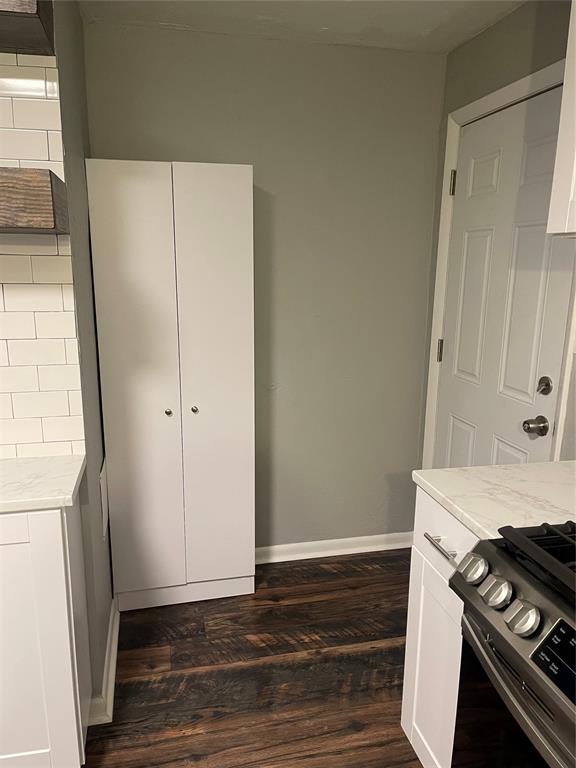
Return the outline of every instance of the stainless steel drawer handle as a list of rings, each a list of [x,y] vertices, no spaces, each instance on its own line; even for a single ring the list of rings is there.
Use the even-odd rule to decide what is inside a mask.
[[[434,536],[428,533],[429,532],[424,532],[424,536],[440,553],[444,558],[454,565],[456,565],[455,558],[456,552],[447,550],[443,547],[441,543],[442,539],[440,536]]]

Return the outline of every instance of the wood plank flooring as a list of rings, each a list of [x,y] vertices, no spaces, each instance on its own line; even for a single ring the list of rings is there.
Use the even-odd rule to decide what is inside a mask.
[[[191,768],[420,768],[420,764],[400,727],[400,711],[410,550],[395,551],[258,566],[255,595],[122,613],[113,724],[88,729],[87,768]]]

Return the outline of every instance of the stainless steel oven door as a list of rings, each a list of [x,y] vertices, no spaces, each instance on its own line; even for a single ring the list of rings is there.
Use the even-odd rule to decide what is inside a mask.
[[[526,666],[531,662],[518,659],[515,665],[496,645],[488,632],[483,631],[471,615],[465,613],[462,620],[463,635],[502,700],[521,728],[550,768],[574,768],[574,723],[566,722],[534,687],[530,686],[530,669]]]

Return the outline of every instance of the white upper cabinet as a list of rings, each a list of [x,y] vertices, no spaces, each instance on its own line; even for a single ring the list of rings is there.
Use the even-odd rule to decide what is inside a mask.
[[[576,233],[576,1],[573,0],[570,21],[560,122],[547,232],[553,234]]]

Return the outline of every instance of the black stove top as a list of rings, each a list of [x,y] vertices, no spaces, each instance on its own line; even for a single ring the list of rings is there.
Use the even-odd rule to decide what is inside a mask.
[[[573,605],[576,597],[576,525],[573,520],[565,523],[553,525],[546,523],[535,527],[517,528],[506,526],[498,530],[503,538],[495,543],[504,549],[523,567],[531,573],[541,582],[545,584]]]

